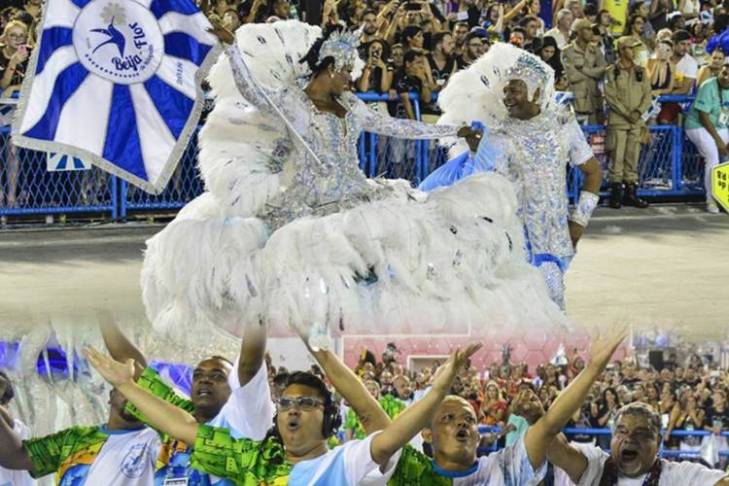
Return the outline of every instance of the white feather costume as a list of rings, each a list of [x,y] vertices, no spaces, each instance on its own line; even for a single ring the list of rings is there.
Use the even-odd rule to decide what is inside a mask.
[[[467,162],[473,165],[464,174],[477,173],[487,167],[505,176],[511,181],[517,196],[519,216],[523,223],[528,240],[529,259],[542,271],[553,300],[564,306],[564,273],[575,253],[568,229],[567,163],[578,166],[593,158],[593,153],[571,112],[555,100],[554,73],[551,67],[535,56],[510,44],[498,43],[466,69],[455,74],[439,96],[439,104],[444,112],[438,123],[449,125],[479,120],[487,127],[476,155]],[[525,81],[530,101],[536,96],[540,111],[533,119],[521,120],[509,116],[503,100],[505,86],[512,80]],[[455,159],[430,175],[423,183],[423,187],[443,187],[453,182],[456,173],[449,164],[454,166],[459,162]],[[468,149],[463,142],[450,139],[451,155],[455,157]],[[592,194],[589,199],[596,204],[597,196]]]
[[[498,174],[482,174],[430,195],[412,189],[406,181],[368,180],[358,168],[356,142],[362,129],[400,138],[429,139],[455,135],[455,127],[435,127],[376,114],[350,93],[340,99],[348,113],[344,119],[318,111],[297,84],[308,72],[300,62],[321,31],[296,21],[245,25],[237,33],[237,47],[229,47],[213,69],[209,78],[217,102],[200,134],[199,168],[208,191],[187,205],[165,229],[148,241],[142,275],[143,296],[148,315],[156,327],[178,336],[194,336],[207,325],[240,335],[243,323],[264,320],[280,331],[289,327],[327,326],[333,333],[360,334],[467,332],[473,327],[500,326],[509,333],[526,324],[548,330],[564,322],[564,316],[550,300],[538,271],[525,262],[522,226],[516,215],[517,200],[509,182]]]

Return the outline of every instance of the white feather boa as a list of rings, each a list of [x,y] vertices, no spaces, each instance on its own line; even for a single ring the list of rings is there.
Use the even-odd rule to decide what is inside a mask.
[[[142,274],[143,298],[149,318],[158,329],[177,337],[196,339],[203,330],[216,327],[240,336],[244,325],[264,318],[278,335],[287,332],[290,325],[326,324],[336,333],[356,334],[469,333],[476,327],[496,327],[510,333],[526,324],[550,330],[566,319],[551,301],[539,272],[524,261],[522,225],[516,216],[516,198],[509,182],[497,174],[480,174],[428,195],[414,191],[401,181],[388,181],[395,189],[393,196],[327,216],[297,219],[271,233],[258,217],[266,202],[282,188],[279,176],[268,169],[273,146],[286,135],[281,125],[252,108],[237,94],[227,61],[222,57],[211,74],[211,83],[217,102],[200,136],[199,166],[208,191],[187,205],[172,223],[148,241]],[[277,26],[283,54],[292,57],[308,51],[305,39],[313,43],[317,29],[288,21]],[[238,41],[264,35],[272,37],[272,26],[258,25],[238,30]],[[287,52],[289,27],[296,42],[296,52]],[[246,60],[257,73],[262,69],[252,57]]]

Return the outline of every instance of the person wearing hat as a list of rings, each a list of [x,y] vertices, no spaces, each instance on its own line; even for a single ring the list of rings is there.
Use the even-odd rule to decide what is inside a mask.
[[[568,44],[562,53],[562,62],[569,85],[570,90],[575,94],[574,109],[578,116],[586,118],[590,124],[598,123],[598,113],[602,111],[602,97],[598,85],[604,74],[607,65],[603,54],[599,48],[591,43],[593,36],[592,24],[586,19],[579,19],[574,22],[572,28],[576,38]]]
[[[636,65],[634,59],[634,49],[640,46],[640,42],[632,36],[622,36],[617,41],[618,59],[617,63],[608,67],[605,76],[605,97],[609,110],[607,128],[606,148],[610,154],[609,178],[610,186],[609,206],[618,210],[623,204],[640,208],[648,207],[648,203],[637,196],[637,187],[638,179],[637,166],[640,153],[641,135],[646,126],[642,116],[652,105],[652,96],[650,78],[643,67]],[[626,187],[623,194],[623,183]]]

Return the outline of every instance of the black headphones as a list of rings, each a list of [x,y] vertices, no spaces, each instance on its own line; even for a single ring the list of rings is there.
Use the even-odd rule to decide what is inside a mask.
[[[284,389],[293,384],[299,384],[316,389],[322,396],[324,400],[324,407],[322,427],[322,435],[326,440],[336,433],[342,425],[342,419],[338,402],[335,401],[333,395],[327,388],[323,381],[311,373],[307,372],[293,372],[288,378]],[[280,434],[278,428],[278,412],[275,413],[272,431],[274,435],[280,438]]]

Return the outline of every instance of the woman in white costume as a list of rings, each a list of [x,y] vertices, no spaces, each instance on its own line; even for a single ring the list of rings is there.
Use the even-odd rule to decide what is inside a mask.
[[[406,181],[368,179],[358,167],[357,140],[363,130],[400,138],[431,139],[456,136],[457,127],[432,126],[376,114],[348,90],[352,71],[358,68],[356,36],[337,32],[323,39],[318,28],[294,21],[245,25],[233,35],[217,27],[215,32],[227,46],[209,78],[217,103],[200,134],[199,168],[208,191],[187,205],[165,229],[148,241],[142,276],[143,296],[148,315],[157,328],[193,338],[202,326],[213,326],[240,335],[243,324],[264,321],[279,331],[293,325],[308,333],[386,334],[431,333],[488,327],[511,330],[524,325],[550,330],[564,321],[564,317],[550,299],[538,272],[525,262],[522,225],[516,216],[516,197],[508,179],[496,174],[480,174],[430,196],[412,188]],[[459,135],[473,134],[468,128]]]

